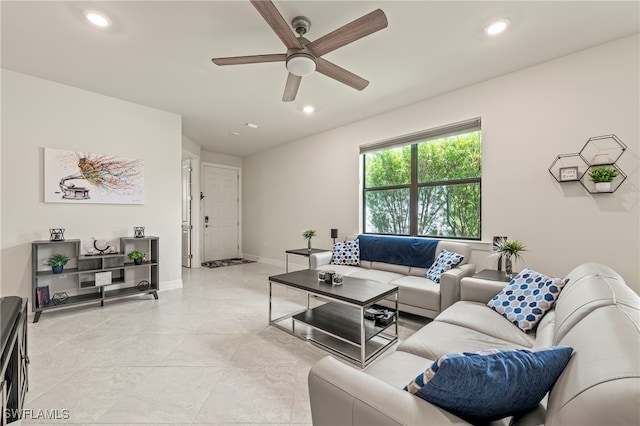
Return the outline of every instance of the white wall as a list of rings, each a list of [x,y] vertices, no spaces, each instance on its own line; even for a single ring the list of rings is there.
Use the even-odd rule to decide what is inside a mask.
[[[180,161],[181,157],[181,117],[177,115],[2,69],[2,250],[2,295],[30,296],[31,279],[30,262],[31,241],[49,238],[48,228],[61,227],[66,229],[65,238],[81,238],[83,247],[91,243],[92,237],[116,241],[122,236],[133,236],[133,226],[145,226],[145,234],[160,237],[160,289],[181,287],[180,236],[181,211],[180,207],[181,187]],[[43,147],[107,154],[145,160],[145,205],[101,205],[97,204],[75,205],[43,202]]]
[[[284,260],[284,249],[305,246],[300,234],[303,228],[315,228],[320,234],[313,240],[316,247],[330,247],[329,228],[339,227],[341,237],[359,230],[359,192],[358,153],[360,145],[480,116],[483,134],[482,240],[489,243],[493,235],[505,235],[522,241],[528,248],[524,261],[515,265],[516,270],[526,266],[552,275],[563,276],[580,263],[594,261],[610,265],[620,273],[633,289],[640,291],[640,231],[639,196],[640,180],[639,39],[636,35],[529,68],[244,158],[244,251],[270,262]],[[576,183],[557,184],[547,170],[557,154],[578,152],[589,137],[614,133],[629,146],[619,163],[629,177],[615,194],[590,196]],[[480,270],[496,263],[477,251],[472,258]]]
[[[203,163],[209,163],[229,166],[233,167],[242,168],[243,164],[243,159],[240,157],[218,153],[205,150],[201,150],[201,159]]]

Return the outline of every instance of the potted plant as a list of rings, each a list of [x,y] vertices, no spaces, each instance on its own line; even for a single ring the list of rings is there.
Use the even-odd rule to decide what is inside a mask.
[[[596,191],[601,192],[609,192],[611,188],[611,183],[618,174],[618,170],[612,167],[600,167],[589,170],[589,175],[591,179],[595,184]]]
[[[138,265],[142,264],[142,262],[145,256],[144,252],[138,250],[134,250],[128,254],[129,259],[133,260],[136,265]]]
[[[71,258],[63,254],[55,254],[48,258],[46,265],[52,267],[52,271],[54,274],[58,274],[62,272],[65,266]]]
[[[493,249],[495,255],[504,257],[505,261],[505,272],[508,277],[511,278],[513,273],[512,266],[512,256],[515,260],[522,259],[522,252],[526,251],[525,247],[522,243],[517,240],[511,240],[501,239],[494,245]]]
[[[312,250],[311,239],[312,237],[316,235],[316,231],[312,229],[308,229],[308,230],[303,231],[302,235],[306,240],[307,238],[308,246],[308,250],[310,251]]]

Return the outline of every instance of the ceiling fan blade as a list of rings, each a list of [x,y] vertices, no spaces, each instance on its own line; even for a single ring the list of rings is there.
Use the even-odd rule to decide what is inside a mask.
[[[322,58],[316,58],[316,71],[360,91],[367,87],[370,82],[351,72],[344,69]]]
[[[284,102],[289,102],[295,100],[297,93],[302,77],[289,73],[286,83],[282,100]]]
[[[302,49],[303,47],[287,23],[272,2],[268,0],[251,0],[251,2],[268,24],[282,41],[288,49]]]
[[[378,9],[370,13],[359,18],[312,42],[307,45],[315,54],[318,57],[337,49],[387,27],[388,23],[386,16],[382,10]]]
[[[213,63],[220,66],[227,65],[246,64],[257,63],[286,61],[286,54],[269,54],[267,55],[260,55],[244,56],[236,57],[214,58],[212,60]]]

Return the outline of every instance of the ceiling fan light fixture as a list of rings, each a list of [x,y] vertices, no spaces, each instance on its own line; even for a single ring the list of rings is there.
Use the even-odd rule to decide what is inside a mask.
[[[95,11],[85,11],[84,14],[85,18],[92,24],[98,27],[105,28],[111,26],[111,20],[105,15]]]
[[[292,74],[302,77],[312,74],[316,69],[316,62],[315,58],[311,55],[306,53],[296,53],[291,55],[287,58],[286,65],[287,70]]]
[[[506,30],[509,24],[509,20],[504,19],[493,22],[485,28],[485,33],[491,36],[494,36],[499,34]]]

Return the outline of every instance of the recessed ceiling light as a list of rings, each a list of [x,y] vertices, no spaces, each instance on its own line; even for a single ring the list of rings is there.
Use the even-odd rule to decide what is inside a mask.
[[[244,124],[244,126],[249,128],[256,129],[259,127],[258,125],[248,122]]]
[[[303,107],[303,112],[307,113],[308,114],[313,113],[315,111],[315,107],[314,107],[311,105],[307,105]]]
[[[108,17],[103,14],[93,11],[85,11],[84,14],[87,20],[94,25],[99,27],[104,28],[111,26],[111,21]]]
[[[229,135],[232,136],[238,136],[241,134],[238,132],[230,132]]]
[[[485,28],[485,32],[489,35],[496,35],[502,33],[507,27],[509,23],[509,21],[505,19],[494,22]]]

